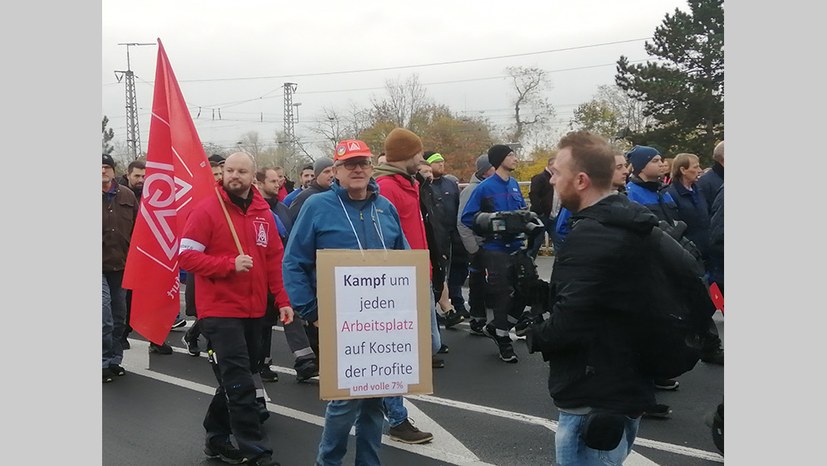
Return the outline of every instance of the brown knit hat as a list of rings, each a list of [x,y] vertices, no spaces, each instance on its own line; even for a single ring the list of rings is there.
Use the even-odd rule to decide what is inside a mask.
[[[423,145],[421,139],[414,133],[407,129],[398,127],[394,129],[389,133],[384,142],[384,150],[387,162],[397,162],[409,160],[419,153],[423,151]]]

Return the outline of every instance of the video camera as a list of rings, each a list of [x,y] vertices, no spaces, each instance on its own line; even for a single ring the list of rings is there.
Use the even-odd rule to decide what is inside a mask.
[[[487,212],[479,212],[474,219],[473,231],[478,235],[488,237],[493,235],[508,236],[516,236],[527,233],[531,236],[543,232],[544,225],[535,212],[527,210],[515,210],[511,211]]]

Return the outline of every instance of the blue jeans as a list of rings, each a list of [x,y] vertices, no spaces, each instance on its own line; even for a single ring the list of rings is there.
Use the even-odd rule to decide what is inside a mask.
[[[381,444],[383,419],[382,398],[366,398],[350,400],[334,400],[328,402],[325,413],[325,421],[316,461],[316,465],[327,466],[340,466],[346,453],[350,430],[355,424],[356,432],[356,443],[355,466],[380,466],[379,451]]]
[[[581,434],[587,416],[572,414],[560,411],[558,421],[558,427],[555,439],[555,448],[556,464],[560,466],[621,466],[631,452],[640,422],[640,418],[628,418],[623,436],[615,449],[607,451],[596,450],[586,446]]]
[[[107,368],[113,364],[121,365],[123,357],[122,338],[126,323],[126,304],[125,293],[122,286],[123,272],[102,272],[102,368]]]
[[[383,405],[388,422],[391,427],[396,427],[408,418],[408,412],[403,403],[403,396],[394,396],[392,397],[386,397],[382,398],[383,402]]]
[[[382,398],[384,407],[388,422],[391,427],[397,426],[403,422],[408,418],[408,412],[403,403],[402,396],[394,396],[392,397],[386,397]],[[436,303],[432,284],[430,289],[431,321],[431,330],[432,354],[436,354],[441,346],[441,338],[439,331],[436,315]]]

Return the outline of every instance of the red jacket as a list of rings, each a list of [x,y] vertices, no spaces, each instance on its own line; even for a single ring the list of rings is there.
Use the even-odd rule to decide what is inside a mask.
[[[382,165],[375,170],[376,181],[380,188],[379,193],[390,201],[398,211],[403,232],[405,237],[409,244],[411,249],[428,249],[423,218],[420,207],[419,185],[418,181],[400,173],[391,174],[390,170],[399,170],[386,165]]]
[[[234,225],[244,253],[253,258],[253,267],[247,272],[235,272],[235,259],[239,254],[223,211],[216,196],[211,196],[201,201],[193,210],[187,220],[181,239],[179,259],[181,268],[195,275],[195,299],[198,318],[219,317],[256,318],[264,315],[267,304],[267,289],[274,295],[277,308],[290,305],[282,280],[283,245],[279,237],[273,214],[268,204],[255,187],[250,188],[253,199],[245,215],[239,207],[231,202],[225,190],[216,184]]]

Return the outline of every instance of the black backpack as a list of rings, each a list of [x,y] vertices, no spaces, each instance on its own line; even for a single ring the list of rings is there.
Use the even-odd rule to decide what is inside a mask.
[[[701,356],[703,345],[709,331],[709,320],[716,309],[703,279],[703,266],[691,242],[675,240],[682,237],[680,229],[661,221],[660,227],[655,227],[645,238],[646,249],[649,254],[645,272],[649,294],[647,301],[649,305],[642,310],[639,334],[636,339],[642,372],[657,379],[674,378],[694,368]]]

